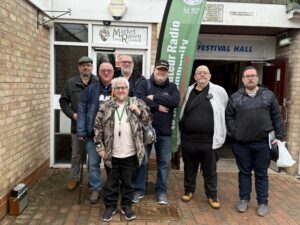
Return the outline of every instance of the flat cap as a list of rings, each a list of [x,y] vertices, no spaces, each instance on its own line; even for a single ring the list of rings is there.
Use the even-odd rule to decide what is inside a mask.
[[[87,56],[85,56],[81,57],[78,61],[78,64],[85,63],[93,63],[93,60],[91,58]]]

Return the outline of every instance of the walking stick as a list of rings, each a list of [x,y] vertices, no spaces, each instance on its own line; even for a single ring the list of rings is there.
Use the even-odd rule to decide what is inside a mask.
[[[78,200],[78,204],[81,204],[81,197],[82,189],[83,173],[83,169],[85,156],[86,152],[85,146],[85,142],[83,139],[83,149],[81,154],[80,165],[80,171],[79,186]]]

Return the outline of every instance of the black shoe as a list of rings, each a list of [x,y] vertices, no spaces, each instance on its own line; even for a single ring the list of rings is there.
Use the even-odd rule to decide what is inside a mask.
[[[135,213],[132,209],[131,207],[130,207],[125,208],[124,206],[121,210],[121,213],[125,215],[125,219],[129,221],[134,219],[136,218],[136,214]]]
[[[116,209],[111,207],[107,207],[109,208],[106,208],[102,215],[101,219],[103,220],[101,221],[105,221],[107,222],[111,220],[113,215],[116,213]]]

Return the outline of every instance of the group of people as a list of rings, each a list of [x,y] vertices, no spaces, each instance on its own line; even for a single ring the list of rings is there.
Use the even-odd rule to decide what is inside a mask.
[[[280,114],[279,105],[273,92],[258,84],[259,77],[255,68],[251,66],[246,67],[242,73],[243,87],[229,97],[223,87],[210,82],[211,74],[209,68],[203,65],[197,67],[194,76],[195,83],[188,88],[180,104],[180,96],[177,86],[168,80],[169,65],[168,61],[161,59],[156,62],[149,80],[134,70],[134,63],[131,55],[122,55],[120,71],[114,72],[113,65],[108,62],[101,63],[98,72],[99,80],[92,73],[93,60],[86,56],[81,57],[78,62],[79,75],[74,76],[67,81],[60,99],[61,110],[72,120],[72,144],[71,177],[66,186],[69,191],[75,190],[79,182],[79,171],[82,151],[84,144],[88,157],[88,184],[91,191],[90,203],[94,204],[98,202],[100,192],[103,187],[105,209],[101,217],[103,221],[110,221],[117,208],[119,194],[121,194],[121,212],[127,220],[134,220],[136,216],[131,205],[140,201],[146,193],[148,173],[148,161],[153,147],[156,152],[157,173],[155,189],[158,204],[167,205],[168,201],[167,195],[173,115],[176,108],[180,106],[181,110],[179,124],[180,141],[184,166],[184,193],[180,199],[184,202],[189,202],[194,196],[196,189],[196,178],[200,165],[204,180],[204,188],[209,204],[212,208],[217,209],[221,207],[217,191],[217,164],[220,149],[225,141],[227,133],[233,140],[232,148],[239,171],[238,179],[240,200],[237,206],[237,211],[242,213],[247,211],[249,204],[252,185],[250,180],[254,170],[258,206],[257,211],[258,215],[263,216],[268,213],[268,176],[267,172],[271,159],[271,152],[268,141],[269,133],[275,131],[275,138],[272,143],[284,139],[284,126]],[[151,123],[156,133],[155,143],[145,144],[143,128]],[[101,160],[104,160],[105,169],[107,177],[105,184],[102,184],[100,169]]]

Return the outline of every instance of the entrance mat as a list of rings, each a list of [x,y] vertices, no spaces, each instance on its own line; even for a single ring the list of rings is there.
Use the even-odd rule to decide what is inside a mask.
[[[178,220],[180,219],[179,213],[177,209],[177,205],[170,205],[172,204],[166,205],[159,205],[155,204],[151,205],[139,205],[135,204],[134,207],[135,212],[138,220],[159,220],[163,221]]]

